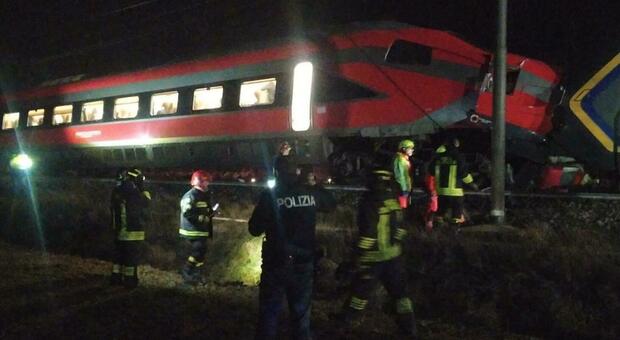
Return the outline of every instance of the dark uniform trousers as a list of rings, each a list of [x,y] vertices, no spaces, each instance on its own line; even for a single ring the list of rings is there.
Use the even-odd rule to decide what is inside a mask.
[[[136,241],[118,240],[115,240],[115,249],[113,269],[113,283],[120,283],[121,279],[127,286],[136,286],[138,282],[138,277],[137,270],[139,263],[140,255],[139,257],[140,251],[143,241]]]
[[[111,201],[112,225],[116,235],[115,240],[115,252],[112,270],[111,283],[115,285],[122,283],[125,287],[134,288],[138,285],[138,268],[140,257],[140,251],[145,238],[145,234],[144,230],[145,222],[143,213],[150,200],[150,194],[146,191],[141,191],[137,188],[126,183],[114,188]]]
[[[255,339],[276,339],[278,319],[283,306],[285,296],[289,306],[289,319],[291,323],[291,333],[293,339],[311,339],[310,325],[311,303],[314,267],[312,262],[298,264],[293,263],[274,267],[263,267],[259,289],[259,319]]]
[[[207,248],[207,237],[198,237],[186,239],[188,246],[188,256],[182,270],[183,280],[188,283],[197,283],[202,280],[202,267],[204,266],[205,256]]]
[[[204,279],[202,273],[204,266],[207,247],[207,238],[213,237],[213,229],[212,218],[214,214],[211,203],[211,193],[208,191],[204,191],[194,187],[183,195],[180,205],[181,209],[179,233],[181,238],[185,239],[189,249],[187,259],[181,270],[184,282],[190,285],[204,283]]]
[[[459,224],[463,222],[462,217],[464,213],[464,196],[450,196],[438,195],[438,210],[436,214],[436,218],[439,225],[445,223],[444,217],[449,216],[448,223],[453,224]]]
[[[402,256],[397,257],[388,261],[373,263],[361,263],[352,284],[352,300],[357,300],[349,306],[354,309],[359,310],[365,309],[369,296],[374,290],[378,282],[383,284],[391,298],[397,301],[397,311],[398,309],[398,304],[408,305],[411,310],[411,303],[407,295],[407,283]],[[408,301],[400,301],[405,299]]]

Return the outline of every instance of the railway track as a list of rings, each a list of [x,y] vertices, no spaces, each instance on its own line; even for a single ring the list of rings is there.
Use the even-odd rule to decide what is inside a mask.
[[[506,191],[505,194],[508,197],[535,198],[560,198],[573,199],[604,200],[615,201],[620,200],[620,193],[602,192],[518,192]],[[266,183],[258,182],[251,183],[245,182],[223,181],[216,181],[209,184],[214,187],[264,188],[267,187]],[[337,192],[363,192],[367,190],[365,187],[358,185],[325,185],[326,189]],[[147,180],[145,185],[149,184],[183,186],[188,186],[188,181],[164,180]],[[465,196],[490,196],[490,188],[485,188],[479,191],[465,191]],[[114,184],[115,180],[107,178],[82,178],[74,180],[89,181]],[[66,181],[71,179],[60,177],[34,177],[33,181],[37,182],[42,180],[49,181]],[[414,197],[421,197],[426,195],[425,191],[418,189],[413,190]],[[9,178],[5,177],[2,182],[8,183]]]

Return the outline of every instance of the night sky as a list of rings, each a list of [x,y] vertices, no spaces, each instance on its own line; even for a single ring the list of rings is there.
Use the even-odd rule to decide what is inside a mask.
[[[374,0],[256,1],[237,0],[217,1],[194,0],[176,1],[157,0],[95,1],[68,0],[40,2],[25,1],[1,1],[0,8],[1,51],[0,78],[4,91],[49,79],[84,73],[92,75],[152,66],[186,58],[219,48],[229,49],[241,44],[353,21],[380,20],[395,20],[420,26],[449,30],[486,49],[494,49],[496,0],[394,0],[378,1]],[[591,62],[592,54],[605,50],[617,50],[620,45],[620,1],[608,0],[578,1],[570,0],[509,0],[508,51],[545,61],[568,73],[576,67]]]

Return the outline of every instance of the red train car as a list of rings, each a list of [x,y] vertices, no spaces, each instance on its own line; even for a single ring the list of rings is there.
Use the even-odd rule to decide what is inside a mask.
[[[70,77],[38,87],[3,95],[0,140],[5,160],[18,149],[26,150],[49,169],[93,169],[133,165],[154,168],[177,167],[202,167],[211,169],[268,168],[278,143],[286,139],[292,143],[296,156],[315,166],[353,172],[360,167],[365,154],[372,152],[377,143],[408,136],[421,141],[449,128],[484,136],[491,110],[490,75],[491,54],[448,32],[389,22],[350,25],[326,34],[311,34],[303,39],[287,39],[266,43],[259,48],[247,48],[179,63],[96,78]],[[544,63],[509,54],[507,114],[508,138],[533,144],[551,129],[550,95],[557,83],[557,75]]]

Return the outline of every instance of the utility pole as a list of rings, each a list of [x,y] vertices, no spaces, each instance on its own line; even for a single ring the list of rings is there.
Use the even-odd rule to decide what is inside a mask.
[[[495,58],[493,64],[494,68],[493,73],[493,111],[492,150],[492,179],[491,210],[490,214],[494,224],[500,225],[505,223],[505,107],[506,85],[506,42],[507,0],[498,0],[497,23],[497,34]]]

